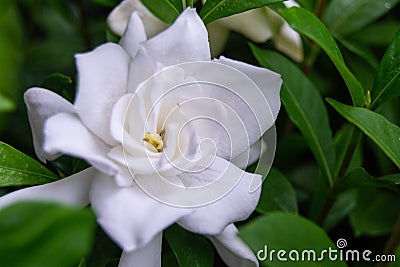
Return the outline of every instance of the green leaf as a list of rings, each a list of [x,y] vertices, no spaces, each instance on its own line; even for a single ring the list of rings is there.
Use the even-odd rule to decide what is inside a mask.
[[[41,87],[60,92],[65,89],[66,89],[72,84],[72,80],[70,77],[60,73],[54,73],[50,75],[42,82]]]
[[[42,165],[36,161],[21,152],[6,144],[0,141],[0,186],[11,186],[34,185],[42,184],[55,181],[58,177]]]
[[[280,13],[292,28],[305,35],[316,43],[322,48],[332,61],[342,76],[348,88],[355,106],[364,106],[365,103],[364,98],[364,88],[347,67],[340,51],[335,41],[323,23],[313,14],[303,8],[293,7],[294,8],[280,10]]]
[[[379,68],[373,87],[371,91],[372,107],[377,107],[381,104],[390,100],[400,95],[400,52],[400,28],[395,35],[387,50],[384,55]]]
[[[389,158],[395,163],[398,168],[400,168],[400,128],[387,120],[386,118],[379,114],[364,108],[360,108],[348,106],[331,99],[327,99],[330,105],[340,114],[350,122],[356,126],[376,143]]]
[[[359,56],[369,63],[376,71],[378,69],[379,63],[375,56],[372,52],[371,50],[359,43],[357,43],[353,41],[347,40],[341,37],[337,36],[336,35],[336,39],[345,47],[350,51],[355,54]]]
[[[207,24],[215,20],[232,15],[243,12],[248,10],[265,6],[281,2],[284,0],[240,0],[236,1],[224,0],[207,0],[202,9],[200,13],[200,16],[203,20],[205,24]]]
[[[266,179],[262,185],[262,189],[260,199],[258,205],[256,209],[259,213],[267,214],[271,211],[284,211],[296,213],[298,211],[295,191],[290,183],[286,177],[280,172],[276,169],[271,169]]]
[[[387,234],[392,230],[397,218],[400,214],[398,206],[393,203],[400,203],[400,195],[395,193],[390,193],[387,191],[380,190],[373,188],[367,188],[358,191],[357,206],[350,214],[350,221],[355,235],[358,236],[364,235],[369,236],[379,236]]]
[[[182,14],[183,8],[182,0],[141,0],[144,5],[156,16],[163,21],[168,24],[172,24],[178,16],[179,16],[181,12]]]
[[[354,131],[359,131],[352,125],[346,124],[337,132],[334,138],[334,144],[336,153],[336,165],[335,169],[334,176],[337,177],[345,159],[346,153],[351,143],[352,136],[357,133]],[[361,157],[362,157],[360,149],[361,146],[360,141],[352,157],[348,168],[348,172],[353,170],[353,169],[361,166],[362,162]]]
[[[357,168],[345,176],[343,182],[339,184],[336,188],[337,192],[343,192],[350,189],[360,187],[368,187],[385,188],[396,192],[400,192],[400,190],[396,187],[396,183],[392,179],[397,179],[400,175],[394,175],[396,176],[391,175],[388,177],[383,177],[377,178],[373,177],[366,172],[364,168]]]
[[[339,223],[347,217],[352,210],[356,207],[357,199],[357,191],[355,190],[350,190],[345,192],[344,192],[337,197],[335,202],[331,209],[330,210],[326,219],[323,224],[323,228],[327,231],[331,230],[333,228]]]
[[[281,74],[283,81],[283,85],[281,91],[281,95],[282,101],[291,119],[300,130],[313,153],[326,179],[331,183],[333,182],[332,174],[334,167],[334,157],[332,135],[329,124],[327,111],[322,99],[317,89],[292,62],[276,52],[262,50],[252,45],[251,46],[253,53],[258,61],[262,66],[267,67]]]
[[[297,2],[304,8],[310,11],[313,11],[316,3],[316,0],[298,0],[295,2]]]
[[[369,46],[387,46],[391,41],[394,35],[400,27],[400,22],[395,20],[383,20],[385,21],[380,21],[371,25],[355,33],[350,37],[351,39]],[[379,36],[379,38],[376,37]]]
[[[205,238],[201,236],[187,231],[177,225],[174,225],[164,231],[165,236],[176,257],[180,267],[202,267],[213,266],[213,258],[214,260],[213,250],[209,242]]]
[[[309,267],[327,267],[331,266],[340,267],[347,266],[344,261],[330,261],[328,257],[324,257],[322,261],[316,260],[301,260],[302,251],[315,251],[315,257],[319,258],[322,250],[326,250],[330,247],[334,249],[336,248],[335,244],[331,241],[326,232],[317,225],[305,218],[298,215],[279,212],[273,212],[268,215],[265,215],[254,220],[240,229],[239,235],[250,247],[257,254],[261,257],[270,256],[270,252],[274,249],[273,260],[269,257],[265,259],[261,258],[261,261],[264,266],[274,267],[287,266],[296,267],[300,266]],[[300,260],[296,261],[290,260],[288,253],[293,250],[298,250]],[[282,249],[287,252],[284,255],[288,261],[282,261],[277,259],[277,252]],[[313,259],[313,253],[308,254],[304,253],[306,259],[309,255]]]
[[[54,73],[50,75],[42,82],[41,87],[49,89],[58,93],[68,100],[71,101],[73,100],[74,89],[72,86],[73,81],[70,77],[60,73]]]
[[[387,0],[383,1],[369,0],[332,0],[325,13],[324,22],[331,31],[336,32],[343,36],[353,33],[364,27],[386,13],[397,4],[400,0]]]
[[[90,251],[95,225],[95,220],[93,214],[89,211],[65,206],[57,204],[43,203],[21,202],[0,210],[0,257],[2,265],[16,267],[66,267],[77,266],[81,260]]]

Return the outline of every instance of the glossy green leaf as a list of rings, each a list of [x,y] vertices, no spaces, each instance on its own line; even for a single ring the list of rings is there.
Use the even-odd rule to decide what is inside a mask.
[[[379,114],[364,108],[360,108],[348,106],[331,99],[327,99],[331,106],[340,114],[350,122],[358,127],[364,133],[374,141],[391,160],[395,163],[398,168],[400,168],[400,128],[389,121],[386,118]]]
[[[166,23],[170,24],[174,22],[177,17],[182,13],[183,9],[183,7],[182,0],[141,0],[142,2],[153,14]]]
[[[400,95],[400,52],[400,28],[395,35],[386,52],[381,62],[379,70],[375,80],[374,85],[371,91],[372,107],[377,107],[381,104],[394,98]]]
[[[55,181],[58,177],[42,165],[36,161],[19,151],[8,145],[4,143],[0,142],[0,186],[12,186],[33,185],[42,184]]]
[[[398,206],[393,203],[400,203],[400,194],[396,193],[388,193],[388,191],[379,190],[374,188],[368,188],[358,191],[357,205],[350,215],[350,221],[355,235],[358,236],[364,235],[369,236],[379,236],[387,234],[391,231],[393,226],[395,223],[397,218],[400,214],[400,209],[399,211]]]
[[[400,175],[385,177],[376,178],[367,173],[365,169],[361,168],[358,168],[346,175],[342,183],[339,184],[336,188],[336,192],[342,192],[353,188],[362,187],[369,187],[384,188],[389,189],[396,192],[400,192],[396,185],[395,181],[393,181],[393,178],[397,178]]]
[[[278,212],[273,212],[268,215],[265,215],[254,220],[241,228],[239,235],[250,247],[257,254],[261,257],[261,264],[265,266],[274,267],[288,266],[295,267],[301,266],[308,267],[327,267],[331,266],[340,267],[347,266],[344,261],[330,261],[328,257],[324,257],[322,260],[312,260],[315,255],[315,259],[320,258],[321,251],[329,248],[336,249],[335,245],[330,239],[324,230],[306,218],[294,214]],[[289,257],[291,249],[299,252],[299,260],[293,260]],[[278,260],[277,253],[281,249],[287,252],[282,256],[288,259],[286,261]],[[303,252],[310,250],[314,250],[316,254]],[[302,252],[306,259],[312,259],[310,260],[301,260]],[[269,257],[272,250],[276,250],[273,254],[273,258]],[[297,256],[292,254],[292,259]]]
[[[313,14],[302,8],[294,7],[293,8],[280,10],[280,13],[292,28],[305,35],[316,43],[322,48],[332,61],[342,76],[348,88],[355,106],[364,106],[365,103],[364,98],[364,88],[347,67],[340,51],[335,41],[323,23]]]
[[[246,11],[252,9],[257,8],[276,3],[282,2],[284,0],[237,0],[233,1],[229,0],[207,0],[200,13],[200,16],[203,20],[205,24],[207,24],[215,20],[232,15]]]
[[[280,73],[283,79],[283,85],[281,91],[281,98],[287,112],[293,122],[300,130],[313,153],[324,175],[331,184],[333,180],[332,175],[334,165],[334,160],[332,134],[330,128],[327,111],[322,99],[317,89],[293,63],[278,53],[270,51],[262,50],[252,45],[251,48],[256,58],[261,65]]]
[[[387,0],[383,1],[371,0],[332,0],[329,5],[325,13],[324,22],[331,31],[339,33],[341,35],[348,35],[357,31],[386,13],[397,4],[400,0]]]
[[[66,267],[77,266],[81,260],[90,251],[95,225],[95,220],[93,214],[87,210],[78,209],[57,204],[43,203],[21,202],[0,210],[0,257],[2,266],[23,267]]]
[[[213,250],[210,244],[204,237],[187,231],[177,225],[174,225],[163,232],[165,236],[176,257],[180,267],[202,267],[213,266],[213,258],[214,260]]]
[[[285,211],[295,213],[298,211],[295,191],[290,183],[286,177],[280,172],[276,169],[271,169],[266,179],[262,185],[262,189],[260,199],[258,205],[256,209],[259,213],[267,214],[271,211]]]

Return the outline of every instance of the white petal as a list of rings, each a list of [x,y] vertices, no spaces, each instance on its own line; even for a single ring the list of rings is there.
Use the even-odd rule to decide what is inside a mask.
[[[228,28],[220,24],[217,20],[206,25],[208,33],[210,46],[211,54],[212,58],[219,56],[223,51],[228,40],[230,32]]]
[[[282,80],[279,74],[271,71],[267,69],[250,65],[242,62],[229,59],[224,57],[220,57],[220,59],[215,61],[230,66],[242,72],[246,75],[260,88],[266,99],[272,112],[274,118],[275,120],[280,109],[281,104],[280,99],[280,89],[282,84]]]
[[[109,15],[107,19],[107,21],[108,25],[113,32],[118,35],[121,36],[123,35],[127,27],[128,23],[131,13],[135,11],[134,4],[133,6],[134,1],[130,0],[123,0],[120,4],[115,7]]]
[[[168,29],[162,32],[153,38],[143,43],[141,48],[131,65],[129,80],[129,91],[133,93],[139,84],[164,67],[170,66],[181,63],[193,61],[205,61],[210,60],[210,51],[208,41],[208,36],[207,31],[201,19],[197,14],[195,9],[186,9]]]
[[[296,61],[299,62],[303,61],[304,57],[303,47],[301,38],[299,34],[290,27],[288,23],[285,22],[281,28],[278,34],[275,35],[273,39],[276,48]]]
[[[231,160],[231,163],[242,169],[244,169],[254,163],[259,159],[261,153],[265,152],[266,145],[265,141],[263,139],[259,139],[259,140],[250,146],[247,150],[240,154],[238,156]],[[261,146],[262,141],[263,142],[263,146]],[[264,148],[264,151],[262,151],[262,148]]]
[[[127,113],[130,102],[132,98],[132,94],[127,94],[119,99],[115,105],[114,105],[111,116],[110,129],[111,134],[114,139],[120,143],[124,142],[123,141],[124,127],[125,116],[127,115]]]
[[[65,113],[60,113],[47,120],[44,131],[45,137],[44,150],[48,153],[63,153],[84,159],[101,171],[110,174],[116,173],[117,167],[107,156],[109,149],[101,140],[90,132],[82,123],[76,115]]]
[[[48,160],[52,160],[58,157],[59,155],[50,154],[43,151],[43,143],[44,139],[43,134],[43,130],[45,122],[48,118],[58,113],[64,112],[69,113],[74,113],[73,105],[63,98],[55,93],[45,89],[39,88],[31,88],[25,92],[24,97],[25,102],[27,106],[28,114],[29,121],[31,126],[34,146],[36,154],[39,159],[44,162],[48,159]]]
[[[208,197],[208,194],[214,194],[219,188],[223,189],[221,196],[223,197],[206,205],[196,208],[192,213],[183,217],[178,222],[181,226],[190,231],[197,233],[211,235],[215,235],[220,233],[224,230],[226,226],[236,221],[240,221],[246,219],[254,210],[258,202],[261,190],[260,188],[250,193],[250,188],[253,183],[261,183],[261,176],[245,172],[227,161],[217,157],[213,165],[205,171],[198,173],[186,173],[178,176],[183,180],[185,185],[192,186],[204,186],[204,181],[208,182],[213,181],[214,183],[210,185],[215,187],[210,187],[204,190],[204,198]],[[233,187],[230,191],[226,191],[226,188],[230,189],[233,182]]]
[[[143,23],[139,16],[137,12],[135,12],[131,14],[127,28],[127,29],[124,35],[119,42],[122,47],[129,53],[131,57],[135,57],[136,54],[140,47],[140,44],[147,39]]]
[[[90,194],[90,198],[92,206],[100,224],[110,236],[114,240],[126,251],[132,251],[143,247],[156,237],[159,233],[177,220],[192,211],[187,209],[175,208],[161,203],[145,194],[139,187],[135,185],[130,187],[118,187],[114,182],[114,178],[104,175],[94,179]]]
[[[217,23],[218,23],[224,26],[228,29],[242,34],[246,37],[255,42],[263,43],[270,39],[277,31],[282,23],[282,19],[277,19],[277,14],[272,14],[273,12],[266,8],[258,8],[224,18],[218,20]]]
[[[155,35],[165,29],[168,25],[160,20],[156,17],[142,4],[140,0],[124,0],[115,8],[113,10],[107,18],[108,24],[112,31],[116,33],[117,35],[122,36],[124,33],[128,24],[128,21],[132,12],[137,12],[142,20],[145,27],[147,37],[151,37]]]
[[[35,186],[12,192],[0,198],[0,208],[1,208],[19,201],[39,200],[46,201],[54,201],[73,205],[86,206],[89,202],[89,190],[93,178],[99,173],[93,168],[89,168],[85,170],[63,179],[47,184]]]
[[[232,224],[229,224],[224,230],[221,234],[213,236],[209,236],[209,238],[216,248],[219,254],[228,266],[235,267],[258,267],[259,264],[255,256],[251,250],[243,242],[237,235],[238,231],[236,227]]]
[[[77,66],[79,75],[78,80],[78,92],[75,103],[75,108],[84,124],[94,133],[109,144],[115,144],[115,140],[111,137],[109,126],[112,107],[117,100],[126,93],[129,63],[131,58],[127,52],[119,45],[108,43],[97,48],[91,52],[76,55]]]
[[[142,248],[130,252],[124,251],[123,253],[118,266],[121,267],[133,267],[137,266],[150,267],[161,267],[161,253],[162,237],[161,233],[155,236],[155,238]]]

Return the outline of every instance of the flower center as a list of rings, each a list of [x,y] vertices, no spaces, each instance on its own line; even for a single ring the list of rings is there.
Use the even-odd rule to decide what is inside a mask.
[[[166,131],[165,127],[160,133],[153,134],[149,132],[146,132],[144,137],[143,140],[153,146],[157,151],[158,152],[162,152],[164,147],[164,139]]]

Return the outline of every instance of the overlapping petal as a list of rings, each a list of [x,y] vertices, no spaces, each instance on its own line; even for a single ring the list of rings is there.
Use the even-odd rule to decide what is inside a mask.
[[[214,245],[217,250],[219,254],[228,266],[243,267],[258,267],[259,265],[257,259],[253,253],[243,242],[237,235],[238,231],[236,227],[232,223],[225,228],[223,232],[217,235],[213,236],[209,236],[209,238]]]
[[[163,230],[183,216],[189,214],[192,210],[172,207],[161,203],[147,195],[136,185],[129,187],[120,187],[115,184],[113,178],[104,174],[97,177],[93,182],[90,193],[91,204],[94,211],[100,224],[111,237],[123,248],[126,253],[144,247],[152,240]]]
[[[139,84],[161,69],[169,66],[192,61],[207,61],[211,59],[207,32],[201,19],[196,13],[196,9],[186,9],[169,28],[143,44],[131,66],[129,78],[129,91],[134,92]]]
[[[163,30],[167,28],[168,25],[157,18],[142,4],[140,0],[123,0],[110,14],[107,19],[111,30],[120,36],[122,36],[125,32],[130,16],[132,12],[136,11],[143,22],[146,28],[146,33],[147,37],[151,37],[155,35]]]
[[[136,56],[137,53],[140,48],[141,43],[147,40],[147,39],[144,27],[143,22],[140,18],[137,12],[135,12],[131,14],[127,28],[126,34],[123,35],[119,43],[129,54],[132,58]]]
[[[257,8],[259,9],[254,9],[241,13],[217,20],[216,22],[230,30],[240,33],[248,38],[253,41],[260,43],[265,42],[271,38],[278,30],[283,21],[284,20],[275,13],[269,9],[265,8]]]
[[[199,186],[204,186],[205,178],[207,183],[213,183],[214,188],[210,188],[208,193],[212,194],[211,190],[218,190],[218,186],[224,188],[230,187],[229,183],[235,182],[235,178],[239,180],[232,188],[231,191],[225,191],[226,193],[223,197],[207,205],[196,208],[193,212],[181,218],[178,222],[181,226],[190,231],[197,233],[211,235],[215,235],[220,233],[224,230],[226,226],[234,222],[246,219],[254,210],[258,202],[261,190],[260,188],[251,193],[251,185],[261,183],[261,176],[245,172],[227,161],[217,157],[212,166],[202,172],[196,173],[186,173],[179,175],[185,185],[190,187]]]
[[[12,192],[0,198],[0,208],[1,208],[19,201],[29,201],[33,200],[50,201],[54,201],[66,204],[76,205],[84,207],[89,203],[89,189],[93,180],[99,172],[93,168],[89,168],[64,179],[47,184],[35,186]]]
[[[78,79],[78,93],[74,105],[76,110],[84,124],[95,134],[110,145],[116,145],[115,141],[111,136],[109,125],[112,108],[116,101],[126,93],[129,65],[131,58],[127,52],[120,46],[116,44],[108,43],[97,48],[91,52],[76,55],[76,62],[79,74]]]
[[[220,57],[219,59],[215,61],[232,67],[242,72],[250,78],[260,89],[264,95],[268,103],[270,109],[272,113],[274,119],[273,121],[269,120],[269,114],[266,115],[265,122],[261,122],[264,124],[263,130],[269,129],[272,125],[277,117],[278,113],[280,109],[280,89],[282,84],[282,80],[280,77],[280,75],[267,69],[250,65],[242,62],[229,59],[224,57]]]
[[[33,141],[34,146],[36,154],[39,159],[44,162],[47,160],[52,160],[58,157],[59,153],[54,154],[52,153],[48,153],[43,150],[43,143],[44,139],[43,132],[44,125],[47,119],[56,114],[62,112],[70,113],[74,113],[73,105],[66,100],[60,96],[46,89],[38,88],[30,88],[24,95],[24,99],[27,106],[28,112],[28,116],[32,131]]]
[[[64,113],[60,113],[47,120],[44,130],[45,137],[44,148],[45,151],[50,154],[63,153],[84,159],[101,171],[110,174],[117,174],[118,167],[106,156],[110,148],[102,141],[98,137],[94,135],[86,128],[75,114]]]
[[[142,248],[129,252],[124,251],[122,255],[118,267],[132,267],[136,266],[161,267],[161,252],[162,234],[157,234],[155,238]]]

